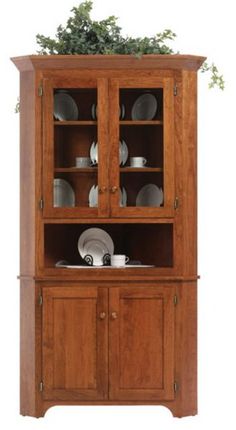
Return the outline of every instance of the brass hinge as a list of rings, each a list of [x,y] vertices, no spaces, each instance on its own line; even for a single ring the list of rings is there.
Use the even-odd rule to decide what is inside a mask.
[[[178,90],[177,84],[175,84],[174,87],[174,96],[177,96]]]
[[[174,208],[175,210],[179,208],[179,198],[177,197],[175,197],[174,204]]]
[[[40,210],[43,210],[44,204],[44,202],[42,198],[39,200],[39,206]]]
[[[42,392],[43,390],[43,382],[41,381],[39,385],[39,391]]]
[[[38,96],[41,97],[43,96],[43,87],[41,84],[38,88]]]
[[[39,297],[39,305],[42,306],[43,304],[43,297],[41,294]]]
[[[174,385],[174,390],[175,394],[179,389],[179,386],[177,382],[175,380]]]
[[[174,301],[173,299],[174,302],[175,307],[178,303],[178,298],[176,294],[174,296]]]

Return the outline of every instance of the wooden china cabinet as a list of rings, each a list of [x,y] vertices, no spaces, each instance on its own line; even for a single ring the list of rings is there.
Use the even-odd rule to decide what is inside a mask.
[[[21,230],[20,286],[21,298],[21,414],[37,417],[43,416],[48,408],[55,405],[126,405],[149,404],[167,406],[175,417],[197,414],[197,200],[197,158],[197,71],[204,61],[204,57],[177,55],[145,55],[141,59],[130,56],[79,56],[33,56],[12,58],[20,73],[20,144],[21,182],[20,192],[21,208],[20,224]],[[78,250],[78,239],[85,230],[93,227],[105,230],[112,238],[115,254],[126,254],[137,267],[128,266],[122,268],[86,266]],[[68,184],[73,194],[73,203],[55,204],[55,186],[57,184]],[[55,98],[58,94],[70,96],[74,106],[56,108],[73,112],[66,117],[55,115]],[[91,145],[96,145],[96,164],[81,168],[75,168],[75,157],[91,157]],[[140,192],[145,186],[150,185],[163,192],[162,202],[157,205],[150,192],[141,199]],[[130,157],[144,157],[147,161],[144,167],[130,167]],[[155,98],[156,107],[138,103],[147,93]],[[90,196],[92,187],[97,190],[96,202],[91,204]],[[67,261],[72,268],[56,266],[60,260]],[[149,115],[144,112],[150,108],[154,111]]]

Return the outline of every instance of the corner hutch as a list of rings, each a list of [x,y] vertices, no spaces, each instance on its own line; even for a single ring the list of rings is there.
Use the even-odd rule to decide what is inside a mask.
[[[33,55],[11,59],[20,71],[20,155],[21,175],[20,198],[20,250],[21,362],[20,368],[21,414],[36,417],[43,416],[48,408],[55,405],[131,405],[148,404],[165,406],[177,417],[197,414],[197,164],[197,71],[204,61],[203,57],[180,55],[146,55],[142,57],[98,55],[39,56]],[[138,267],[83,266],[78,250],[78,239],[85,230],[92,227],[105,230],[112,239],[116,254],[126,254]],[[78,116],[74,119],[55,119],[55,94],[69,94],[77,106]],[[158,106],[151,118],[133,115],[134,105],[138,98],[151,93]],[[63,179],[73,190],[74,204],[55,204],[55,182]],[[136,199],[142,188],[151,184],[163,192],[163,199],[160,205],[155,204],[150,196],[142,201]],[[97,143],[97,165],[75,168],[75,157],[90,157],[91,145]],[[130,157],[144,157],[148,161],[144,167],[130,167]],[[97,203],[92,205],[89,198],[92,187],[97,188]],[[125,142],[128,159],[120,161],[121,142]],[[73,268],[56,265],[60,260],[66,260]],[[127,197],[121,201],[124,190]]]

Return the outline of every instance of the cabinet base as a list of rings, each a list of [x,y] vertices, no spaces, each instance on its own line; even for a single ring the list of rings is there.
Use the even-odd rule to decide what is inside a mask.
[[[108,405],[115,406],[141,406],[141,405],[145,406],[153,405],[166,407],[172,413],[173,417],[180,418],[187,416],[192,416],[197,415],[197,407],[189,407],[185,404],[186,405],[181,405],[179,401],[175,401],[159,403],[161,402],[144,402],[138,401],[134,402],[112,401],[83,402],[56,402],[50,401],[44,402],[37,408],[33,411],[20,411],[21,416],[30,416],[36,418],[44,417],[47,411],[51,408],[57,406],[110,406]]]

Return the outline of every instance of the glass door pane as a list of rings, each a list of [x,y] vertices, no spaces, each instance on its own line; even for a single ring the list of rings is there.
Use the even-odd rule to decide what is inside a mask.
[[[106,180],[99,167],[99,160],[104,143],[105,134],[104,129],[106,111],[98,115],[100,99],[98,93],[103,91],[102,84],[100,89],[86,81],[74,82],[69,86],[54,80],[50,82],[51,88],[47,88],[45,105],[47,120],[46,119],[45,144],[46,149],[44,166],[48,169],[43,175],[47,178],[46,189],[46,211],[54,215],[79,216],[98,216],[98,209],[104,202],[104,197],[98,190],[104,189]],[[99,145],[102,140],[103,145]],[[104,97],[105,93],[100,95]]]
[[[167,99],[168,95],[163,81],[158,82],[154,85],[146,79],[144,83],[127,80],[124,85],[121,79],[114,83],[112,90],[117,92],[118,113],[117,128],[113,127],[112,139],[113,143],[113,158],[119,164],[118,171],[118,177],[112,177],[111,181],[117,184],[117,197],[113,199],[113,212],[117,215],[124,214],[135,216],[164,216],[170,202],[173,186],[173,137],[171,117],[173,109]]]

